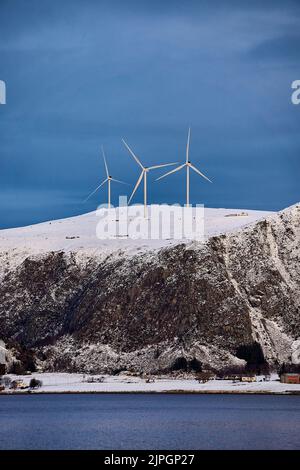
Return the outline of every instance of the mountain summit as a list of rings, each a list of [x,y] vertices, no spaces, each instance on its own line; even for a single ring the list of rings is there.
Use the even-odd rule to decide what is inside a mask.
[[[300,204],[275,214],[223,209],[205,209],[205,242],[186,241],[96,240],[94,233],[95,213],[18,229],[0,231],[1,261],[1,281],[0,292],[2,302],[0,308],[1,338],[10,347],[27,354],[32,354],[37,365],[44,370],[114,373],[123,370],[150,373],[170,372],[175,369],[194,370],[205,368],[219,369],[235,366],[244,366],[251,363],[276,365],[283,362],[300,363]]]

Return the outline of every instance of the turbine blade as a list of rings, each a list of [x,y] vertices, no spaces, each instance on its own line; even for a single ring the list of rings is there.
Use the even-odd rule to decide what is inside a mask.
[[[115,178],[111,178],[111,181],[117,182],[122,184],[129,185],[129,184],[120,180],[114,179]]]
[[[109,174],[106,160],[103,146],[101,146],[103,158],[106,172],[107,179],[109,176]]]
[[[122,140],[127,149],[136,161],[140,167],[144,170],[144,168],[142,164],[138,158],[131,149],[125,141],[123,138]]]
[[[101,184],[96,187],[96,189],[91,192],[87,198],[83,201],[84,203],[99,189],[109,180],[105,179]]]
[[[187,142],[186,151],[186,163],[187,163],[189,159],[189,155],[190,139],[190,129],[189,127],[188,134]]]
[[[141,182],[144,175],[144,170],[143,170],[140,175],[135,186],[133,191],[129,199],[128,204],[130,203],[135,193]]]
[[[172,170],[168,172],[156,179],[156,181],[157,181],[169,175],[178,171],[186,166],[184,163],[183,165],[181,165],[173,170]]]
[[[197,173],[205,179],[211,183],[212,183],[212,181],[202,173],[195,167],[191,164],[190,163],[190,167]]]
[[[179,162],[174,162],[176,163],[170,163],[157,165],[149,167],[148,166],[148,170],[156,169],[158,168],[174,165],[178,163]]]

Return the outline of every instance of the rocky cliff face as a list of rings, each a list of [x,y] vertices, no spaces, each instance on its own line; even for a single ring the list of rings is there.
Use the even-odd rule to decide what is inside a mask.
[[[210,238],[205,244],[193,242],[129,257],[120,253],[103,258],[88,256],[84,258],[76,253],[54,252],[27,258],[20,265],[5,270],[0,288],[1,305],[0,309],[1,339],[8,343],[14,341],[25,350],[32,349],[40,365],[43,369],[95,372],[113,372],[126,369],[138,372],[160,372],[183,367],[210,367],[219,369],[227,365],[244,365],[247,358],[244,351],[255,345],[269,363],[300,362],[300,206],[296,205],[272,217],[233,234]]]

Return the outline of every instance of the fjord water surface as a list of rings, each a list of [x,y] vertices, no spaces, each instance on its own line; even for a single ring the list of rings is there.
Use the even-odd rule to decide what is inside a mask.
[[[300,396],[245,395],[129,394],[63,394],[59,395],[26,395],[0,396],[0,449],[170,449],[300,449]]]

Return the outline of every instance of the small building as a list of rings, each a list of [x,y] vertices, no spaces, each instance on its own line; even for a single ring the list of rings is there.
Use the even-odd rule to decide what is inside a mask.
[[[281,383],[292,384],[300,384],[300,373],[285,373],[280,376],[280,381]]]
[[[252,383],[250,382],[255,382],[257,381],[256,376],[242,376],[241,378],[240,376],[240,381],[243,382]]]

